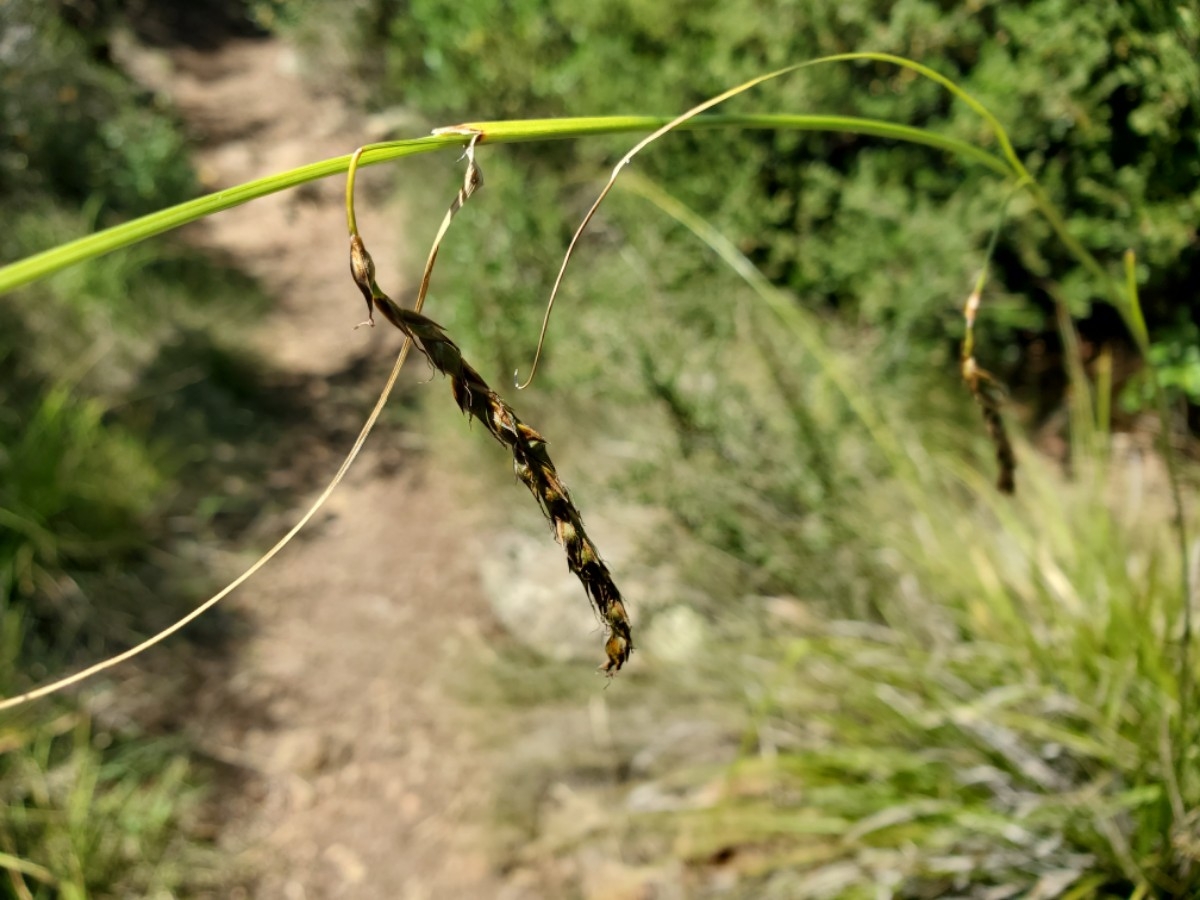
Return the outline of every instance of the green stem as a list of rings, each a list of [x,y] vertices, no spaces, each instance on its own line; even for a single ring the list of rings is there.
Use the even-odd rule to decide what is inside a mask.
[[[139,242],[224,210],[235,207],[264,196],[347,171],[353,155],[347,154],[255,180],[174,206],[81,238],[29,257],[0,269],[0,294],[68,267]],[[387,153],[366,151],[360,165],[372,165],[396,158],[458,145],[462,142],[452,138],[433,136],[398,143],[406,146],[393,146]]]
[[[367,148],[361,147],[351,156],[348,169],[345,192],[345,199],[349,234],[352,238],[359,236],[354,204],[356,176],[363,154]]]
[[[1111,304],[1121,315],[1131,332],[1142,355],[1148,354],[1149,344],[1144,323],[1138,328],[1140,317],[1133,314],[1121,286],[1090,252],[1071,234],[1065,221],[1045,192],[1028,173],[1024,166],[1020,166],[1021,177],[1027,179],[1027,185],[1037,207],[1072,256],[1101,282]]]
[[[1180,584],[1182,595],[1182,630],[1180,652],[1179,723],[1176,739],[1177,757],[1174,761],[1178,778],[1182,778],[1186,775],[1187,755],[1192,743],[1190,726],[1193,679],[1191,660],[1191,648],[1193,633],[1191,572],[1188,559],[1189,543],[1178,463],[1171,444],[1169,421],[1169,402],[1156,369],[1147,357],[1146,362],[1147,375],[1150,379],[1160,423],[1159,433],[1160,449],[1166,464],[1175,520],[1175,528],[1180,559]],[[1127,250],[1124,256],[1125,284],[1131,328],[1148,343],[1146,328],[1141,308],[1136,279],[1136,259],[1133,250]]]
[[[979,274],[974,285],[972,296],[976,305],[976,309],[965,315],[966,324],[960,357],[964,360],[974,355],[975,339],[975,331],[974,326],[979,300],[986,285],[992,258],[1006,220],[1008,208],[1013,197],[1027,182],[1024,178],[1016,182],[1007,194],[1002,204],[1000,212],[987,244]],[[969,298],[968,303],[972,302]]]
[[[68,267],[155,236],[213,214],[283,190],[348,171],[354,154],[347,154],[258,179],[189,201],[78,239],[0,268],[0,294],[40,279]],[[963,141],[918,128],[877,120],[837,116],[803,115],[721,115],[693,119],[679,127],[691,130],[718,128],[781,129],[813,131],[843,131],[915,143],[954,153],[1003,174],[1009,173],[1005,163],[993,155]],[[483,142],[509,143],[650,131],[671,121],[670,117],[618,116],[477,123],[474,128],[483,132]],[[376,144],[361,149],[360,166],[369,166],[399,158],[449,148],[461,148],[470,137],[462,132],[450,130],[427,137]]]

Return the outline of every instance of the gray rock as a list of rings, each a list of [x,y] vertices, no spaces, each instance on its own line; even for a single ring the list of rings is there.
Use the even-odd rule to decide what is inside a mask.
[[[512,531],[489,543],[479,566],[484,589],[497,617],[510,633],[524,644],[544,655],[561,661],[595,657],[603,641],[603,631],[580,582],[568,569],[563,552],[548,531],[541,535],[529,535]]]
[[[484,545],[479,567],[483,586],[498,619],[521,642],[540,653],[557,660],[595,659],[606,634],[579,581],[568,569],[564,553],[547,528],[535,534],[509,530]],[[668,608],[658,637],[653,639],[660,657],[674,661],[693,653],[702,637],[703,621],[686,607],[686,591],[670,561],[644,559],[641,549],[645,543],[643,536],[662,527],[662,514],[638,506],[585,510],[587,531],[602,555],[624,597],[635,627],[635,643],[640,649],[644,643],[637,631],[639,617],[650,611]]]

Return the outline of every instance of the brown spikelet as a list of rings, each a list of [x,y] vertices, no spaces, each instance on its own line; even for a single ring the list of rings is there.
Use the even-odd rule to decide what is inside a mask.
[[[375,287],[373,299],[377,311],[413,341],[434,367],[450,379],[453,396],[461,411],[478,421],[511,452],[515,473],[535,497],[553,528],[556,539],[564,548],[570,570],[577,576],[609,631],[605,646],[607,660],[601,669],[611,675],[620,669],[633,650],[631,626],[621,595],[600,555],[586,533],[580,513],[563,484],[548,453],[545,438],[521,421],[508,405],[463,358],[461,351],[438,324],[414,311],[403,309]],[[355,252],[366,255],[360,243]]]
[[[350,267],[353,280],[362,293],[366,302],[368,311],[368,317],[363,324],[374,326],[372,297],[378,290],[375,280],[375,266],[360,237],[356,234],[351,236]]]
[[[1002,402],[1000,389],[992,375],[978,366],[972,355],[963,360],[962,370],[963,378],[981,410],[986,428],[994,447],[998,467],[997,488],[1002,494],[1015,494],[1015,474],[1017,466],[1016,456],[1008,435],[1000,410]]]
[[[965,329],[961,350],[961,373],[963,379],[982,412],[988,434],[994,446],[998,466],[997,489],[1002,493],[1011,495],[1015,493],[1016,456],[1008,435],[1000,410],[1003,402],[1003,390],[994,377],[990,373],[978,366],[974,356],[975,338],[974,330],[981,303],[981,294],[984,284],[984,275],[982,275],[967,300],[963,310]]]
[[[1008,437],[1003,419],[997,407],[980,400],[980,395],[976,393],[976,399],[980,402],[986,427],[994,445],[998,467],[997,488],[1000,492],[1011,495],[1015,493],[1016,456]]]

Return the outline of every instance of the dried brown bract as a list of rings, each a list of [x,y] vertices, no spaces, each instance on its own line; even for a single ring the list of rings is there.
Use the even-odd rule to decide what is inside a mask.
[[[361,238],[356,234],[351,236],[350,262],[351,272],[353,279],[363,295],[368,309],[368,317],[362,324],[374,325],[373,313],[374,309],[372,299],[378,289],[375,283],[375,267],[372,259],[366,250]]]

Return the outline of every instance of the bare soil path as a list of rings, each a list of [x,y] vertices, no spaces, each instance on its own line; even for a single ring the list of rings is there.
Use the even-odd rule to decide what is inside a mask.
[[[254,897],[487,898],[506,896],[499,877],[490,870],[482,838],[490,793],[487,758],[465,711],[443,686],[456,660],[493,626],[469,546],[472,522],[434,459],[406,452],[399,466],[386,464],[398,441],[394,428],[378,431],[321,518],[263,572],[229,600],[250,623],[231,684],[246,703],[236,712],[196,697],[197,739],[208,753],[249,773],[244,796],[225,798],[220,843],[254,873]],[[198,140],[197,162],[207,187],[214,190],[313,160],[348,152],[370,137],[340,98],[319,93],[300,75],[294,52],[277,40],[232,40],[208,52],[184,48],[131,54],[134,76],[168,95]],[[399,344],[396,334],[350,330],[364,310],[349,278],[341,180],[332,180],[226,212],[192,228],[189,238],[258,277],[277,300],[253,341],[273,367],[319,379],[345,370],[366,350],[388,360]],[[373,207],[358,214],[381,270],[388,265],[398,210]],[[382,173],[366,171],[359,189],[368,192]],[[336,447],[325,467],[330,476],[344,447]],[[312,483],[303,503],[321,487]]]

